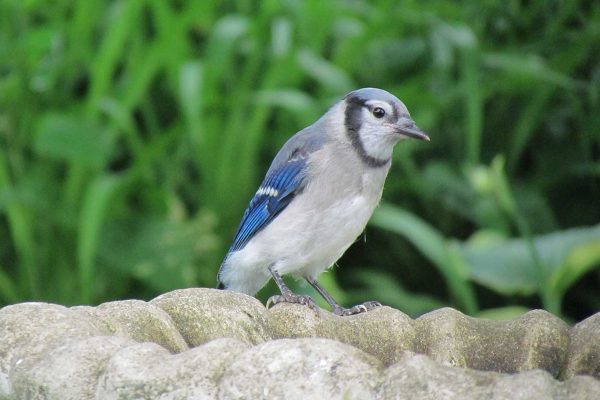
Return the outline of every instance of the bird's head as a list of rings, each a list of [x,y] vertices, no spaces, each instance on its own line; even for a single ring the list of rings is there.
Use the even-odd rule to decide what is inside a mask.
[[[352,144],[363,160],[375,166],[385,163],[390,159],[394,145],[400,140],[412,138],[429,141],[429,137],[415,125],[406,107],[398,98],[386,91],[374,88],[364,88],[349,93],[342,101],[344,108],[344,124],[346,133]]]

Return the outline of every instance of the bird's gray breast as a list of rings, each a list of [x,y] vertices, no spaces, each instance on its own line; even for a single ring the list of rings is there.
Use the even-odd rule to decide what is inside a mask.
[[[297,224],[294,236],[295,254],[302,259],[302,274],[316,276],[319,272],[335,263],[362,232],[380,199],[384,181],[389,167],[374,169],[356,167],[362,164],[355,153],[329,146],[325,146],[315,153],[311,161],[308,183],[303,193],[297,197],[291,206],[294,218],[290,219],[291,214],[284,216],[287,224]],[[336,157],[332,159],[332,152],[338,151]],[[325,154],[315,154],[321,152]]]
[[[360,157],[354,150],[345,144],[333,143],[318,150],[311,158],[309,168],[310,184],[307,189],[312,192],[317,203],[324,208],[341,200],[359,196],[376,203],[378,202],[390,166],[390,162],[379,168],[369,168],[365,166]]]

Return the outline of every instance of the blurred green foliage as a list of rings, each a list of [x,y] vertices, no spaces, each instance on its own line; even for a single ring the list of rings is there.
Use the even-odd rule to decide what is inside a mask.
[[[600,309],[600,8],[595,1],[355,1],[55,0],[2,0],[0,8],[0,305],[30,299],[72,304],[92,303],[121,298],[149,298],[173,288],[214,285],[216,271],[247,203],[275,153],[290,135],[311,123],[342,95],[358,87],[375,86],[391,91],[406,103],[416,121],[432,137],[432,143],[403,143],[398,146],[382,203],[366,232],[367,242],[359,241],[321,281],[344,303],[376,299],[415,315],[449,304],[471,314],[503,319],[539,306],[574,320]],[[260,294],[263,298],[272,292],[272,284]]]

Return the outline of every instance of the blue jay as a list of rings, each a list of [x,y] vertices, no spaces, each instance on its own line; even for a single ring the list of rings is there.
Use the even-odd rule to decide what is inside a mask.
[[[382,304],[372,301],[348,309],[341,307],[316,280],[317,276],[335,263],[362,232],[380,200],[385,180],[391,165],[393,146],[402,139],[412,138],[429,141],[429,137],[416,126],[406,107],[398,98],[384,90],[373,88],[364,88],[349,93],[312,125],[302,130],[289,139],[277,154],[245,213],[229,250],[218,272],[218,288],[254,295],[273,277],[282,294],[271,297],[267,305],[285,302],[304,304],[316,310],[315,302],[308,296],[294,294],[286,285],[280,276],[286,274],[305,279],[330,305],[334,314],[342,316],[365,312]]]

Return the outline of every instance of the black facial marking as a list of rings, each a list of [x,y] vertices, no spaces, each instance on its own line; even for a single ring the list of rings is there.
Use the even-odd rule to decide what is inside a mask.
[[[345,123],[346,133],[351,141],[353,147],[363,162],[370,167],[377,168],[385,166],[391,159],[379,159],[368,155],[360,138],[359,133],[362,123],[362,108],[365,107],[365,100],[355,96],[346,97]]]
[[[393,120],[396,121],[397,121],[399,117],[399,113],[398,106],[396,103],[392,103]]]
[[[357,134],[362,124],[361,114],[361,110],[365,105],[365,101],[355,96],[346,98],[347,106],[345,112],[345,125],[348,133],[353,132]]]

